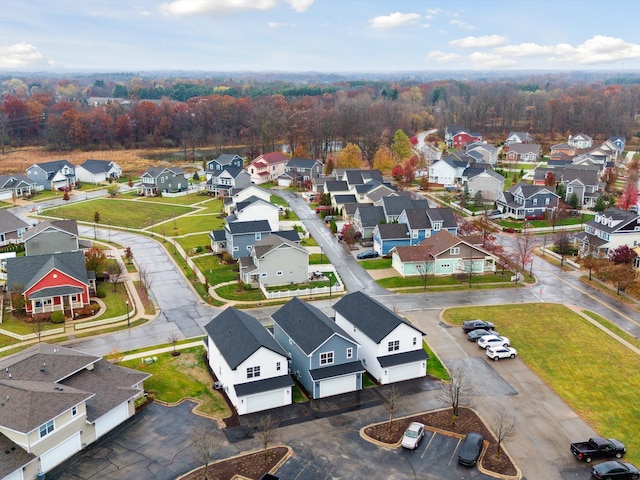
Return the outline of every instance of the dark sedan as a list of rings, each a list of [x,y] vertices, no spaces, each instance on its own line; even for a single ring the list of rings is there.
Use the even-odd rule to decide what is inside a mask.
[[[378,252],[377,252],[373,250],[370,250],[359,253],[356,255],[357,259],[367,259],[376,258],[379,256]]]
[[[462,328],[465,333],[468,333],[474,330],[482,329],[489,330],[494,330],[494,324],[490,322],[478,319],[468,320],[463,322]]]
[[[592,468],[592,472],[593,476],[599,479],[622,480],[633,480],[640,479],[640,473],[637,467],[631,464],[617,461],[608,461],[597,465]]]
[[[473,342],[477,342],[480,337],[488,335],[499,335],[499,333],[493,330],[479,329],[475,330],[473,330],[468,333],[467,334],[467,338],[468,340]]]
[[[475,466],[479,458],[483,448],[483,436],[479,433],[471,432],[466,435],[461,444],[458,455],[458,463],[465,466]]]

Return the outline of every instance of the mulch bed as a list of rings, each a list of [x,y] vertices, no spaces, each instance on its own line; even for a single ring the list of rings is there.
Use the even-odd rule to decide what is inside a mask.
[[[398,444],[401,440],[405,430],[411,422],[416,421],[436,429],[458,434],[463,436],[472,431],[481,433],[489,445],[481,461],[482,467],[488,471],[504,475],[515,476],[517,471],[511,460],[501,447],[499,454],[497,444],[491,432],[473,410],[461,407],[459,411],[460,415],[453,427],[451,409],[442,410],[420,414],[411,417],[392,421],[391,425],[385,423],[365,428],[364,433],[369,437],[379,442],[391,445]]]
[[[275,447],[266,450],[266,456],[265,451],[261,451],[224,460],[209,465],[206,476],[207,480],[231,480],[233,476],[238,474],[253,480],[259,480],[264,474],[268,473],[286,457],[289,450],[285,447]],[[204,467],[192,472],[181,478],[184,480],[205,480],[205,472]]]

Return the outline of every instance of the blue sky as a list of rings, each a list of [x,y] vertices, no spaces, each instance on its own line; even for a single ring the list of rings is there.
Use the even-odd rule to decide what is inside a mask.
[[[432,70],[583,70],[640,71],[640,34],[637,26],[640,3],[635,0],[459,0],[439,1],[393,0],[0,0],[0,71],[146,71],[161,70],[331,72],[386,72]]]

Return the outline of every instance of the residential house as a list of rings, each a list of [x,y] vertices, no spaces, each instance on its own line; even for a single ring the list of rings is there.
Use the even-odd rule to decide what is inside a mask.
[[[251,255],[254,243],[262,239],[262,237],[272,233],[268,220],[254,220],[252,221],[237,221],[226,224],[224,228],[225,232],[225,241],[227,251],[236,259]]]
[[[323,193],[327,193],[332,196],[337,195],[341,195],[352,194],[350,187],[346,181],[338,180],[327,180],[324,185]]]
[[[257,283],[264,286],[296,284],[307,282],[309,278],[309,252],[303,247],[276,234],[270,234],[255,242],[250,256],[240,258],[240,277],[244,283]]]
[[[13,244],[22,243],[24,235],[29,227],[29,225],[21,219],[6,209],[0,209],[0,246],[5,246],[9,244]]]
[[[383,184],[376,184],[364,194],[364,198],[359,196],[359,201],[364,202],[370,202],[376,204],[384,197],[396,194],[396,190],[393,188]]]
[[[529,133],[525,132],[510,132],[505,141],[505,146],[509,148],[515,144],[520,144],[533,143],[534,141],[533,137]]]
[[[135,400],[143,394],[143,382],[151,375],[114,364],[100,357],[63,347],[58,344],[39,343],[18,353],[0,359],[0,396],[4,400],[0,412],[0,440],[5,447],[0,469],[2,479],[27,479],[44,478],[46,473],[82,449],[99,439],[135,414]]]
[[[485,142],[472,142],[466,146],[465,153],[470,156],[474,157],[475,161],[485,163],[493,166],[497,164],[499,155],[499,149],[492,145]]]
[[[495,202],[504,189],[505,178],[491,169],[476,169],[469,167],[464,174],[469,193],[473,196],[476,192],[481,191],[483,199],[490,202]]]
[[[550,147],[550,158],[553,159],[559,155],[563,155],[572,157],[577,154],[577,148],[573,146],[566,144],[563,143],[559,144],[555,144]]]
[[[75,174],[75,166],[66,160],[54,160],[56,161],[45,162],[34,164],[27,168],[27,177],[36,184],[36,190],[49,190],[54,191],[58,189],[71,189],[77,182]]]
[[[227,197],[232,195],[238,191],[246,188],[251,185],[251,180],[250,176],[244,169],[233,166],[226,166],[218,170],[211,170],[207,172],[208,178],[205,188],[210,195],[221,197]]]
[[[271,193],[267,190],[256,185],[251,184],[246,187],[235,191],[232,195],[223,199],[224,210],[227,215],[233,213],[236,203],[242,202],[251,197],[257,197],[267,202],[271,202]]]
[[[227,167],[244,168],[244,159],[240,156],[236,154],[221,154],[218,158],[210,160],[206,163],[205,174],[207,177],[207,181],[212,173],[216,171],[220,171]]]
[[[95,290],[95,283],[91,283],[86,269],[83,251],[78,251],[10,258],[6,259],[7,279],[7,290],[11,292],[12,308],[15,308],[15,295],[21,296],[24,300],[24,307],[27,315],[44,314],[48,317],[54,311],[62,311],[70,318],[75,318],[75,312],[90,304],[89,292],[90,286]]]
[[[372,233],[373,243],[373,249],[381,256],[385,256],[389,254],[394,247],[401,246],[409,246],[411,243],[410,233],[407,225],[398,223],[383,223],[375,226]]]
[[[311,180],[321,176],[323,169],[323,165],[320,161],[306,158],[293,158],[287,161],[284,173],[278,179],[278,185],[287,187],[294,185],[300,186],[307,183],[311,186]]]
[[[321,398],[361,390],[364,368],[359,359],[359,344],[331,319],[316,307],[294,298],[278,310],[272,316],[274,323],[274,337],[287,353],[291,361],[290,368],[292,372],[313,399]]]
[[[251,182],[258,185],[271,182],[275,182],[278,177],[284,173],[288,159],[282,152],[272,152],[270,153],[262,154],[257,157],[247,166],[247,170],[250,175]]]
[[[317,193],[324,193],[325,189],[325,183],[328,181],[332,181],[336,178],[332,176],[322,176],[317,178],[313,178],[311,181],[311,188],[312,192]]]
[[[398,219],[398,223],[406,224],[411,238],[411,245],[417,245],[425,239],[443,230],[446,230],[455,235],[458,227],[454,211],[450,208],[434,208],[420,209],[407,209],[402,212]]]
[[[590,220],[585,224],[584,231],[573,236],[580,245],[580,251],[584,253],[589,251],[601,256],[606,256],[612,251],[623,245],[633,248],[640,245],[640,216],[634,212],[613,207],[601,212],[597,212],[594,218]]]
[[[483,274],[488,273],[495,273],[499,258],[480,247],[446,231],[441,231],[426,239],[416,246],[407,247],[402,245],[391,250],[392,258],[392,267],[398,271],[403,277],[423,275]]]
[[[155,196],[164,193],[174,193],[188,190],[188,181],[183,170],[177,167],[149,167],[141,176],[141,183],[138,189],[138,194],[146,196]]]
[[[612,136],[607,139],[607,141],[615,145],[618,151],[619,156],[620,155],[624,152],[626,144],[626,138],[622,136]]]
[[[279,207],[269,202],[257,197],[251,196],[240,202],[237,202],[232,216],[227,217],[227,222],[236,221],[268,220],[271,231],[275,231],[279,230]]]
[[[570,203],[574,193],[578,201],[578,206],[589,208],[593,208],[598,198],[604,194],[605,183],[600,180],[600,172],[598,168],[572,166],[568,166],[562,170],[560,181],[565,187],[565,202]]]
[[[116,180],[122,176],[122,168],[116,163],[112,161],[104,160],[87,159],[83,164],[76,166],[75,170],[76,176],[78,181],[93,184],[97,184],[111,180]]]
[[[559,197],[555,192],[555,187],[540,186],[528,184],[523,182],[514,185],[500,195],[496,202],[497,208],[507,217],[518,219],[523,219],[534,217],[543,216],[549,212],[554,213],[558,207]]]
[[[331,204],[334,209],[334,211],[339,212],[343,209],[345,204],[358,203],[356,195],[352,194],[335,194],[337,195],[332,195],[331,200]]]
[[[355,213],[360,206],[371,206],[374,204],[369,202],[365,203],[360,203],[354,202],[356,203],[347,203],[343,204],[342,208],[342,212],[341,219],[348,223],[353,223],[353,217]]]
[[[578,149],[587,149],[592,148],[593,144],[593,139],[587,135],[580,133],[574,136],[570,135],[569,136],[567,144]]]
[[[534,172],[533,185],[547,185],[548,181],[552,181],[553,185],[551,186],[555,186],[560,180],[559,176],[561,175],[564,167],[557,168],[553,168],[535,167]]]
[[[464,127],[455,125],[447,125],[445,128],[445,141],[449,148],[463,148],[468,144],[477,141],[482,141],[482,135],[477,132],[471,132]]]
[[[37,188],[36,182],[35,182],[26,176],[21,174],[13,175],[9,174],[7,175],[0,175],[0,200],[10,201],[14,199],[31,196],[36,192]]]
[[[392,223],[397,222],[400,215],[404,210],[411,209],[426,209],[430,207],[428,200],[422,197],[418,199],[415,199],[411,197],[398,195],[390,195],[381,198],[375,205],[383,207],[384,213],[384,219],[386,223]]]
[[[79,250],[81,248],[79,238],[77,224],[77,220],[46,220],[40,222],[26,232],[23,237],[23,241],[25,245],[25,255],[38,255]]]
[[[510,145],[509,150],[506,154],[506,160],[513,162],[535,162],[539,160],[541,153],[541,146],[538,144],[526,143],[528,144],[520,143]]]
[[[335,323],[351,336],[360,345],[359,356],[368,373],[382,385],[413,379],[425,377],[429,357],[423,347],[422,337],[426,334],[385,306],[360,291],[356,291],[341,298],[335,305]]]
[[[461,184],[464,171],[474,160],[472,157],[467,156],[447,155],[438,161],[432,164],[429,170],[429,183],[436,184],[446,187],[450,187]]]
[[[292,403],[292,390],[294,383],[288,371],[288,357],[284,350],[262,324],[252,316],[233,307],[228,307],[205,326],[207,334],[207,357],[210,368],[239,416],[243,415],[289,405]]]
[[[384,222],[385,220],[383,207],[379,206],[372,206],[360,205],[353,216],[353,228],[362,235],[362,239],[371,239],[372,237],[374,228],[379,224]]]
[[[379,170],[369,169],[335,169],[332,174],[337,180],[346,181],[349,189],[353,188],[354,186],[366,184],[372,182],[376,182],[380,184],[384,183],[381,172]]]
[[[226,230],[213,230],[209,232],[209,236],[210,246],[213,254],[221,254],[226,251]]]

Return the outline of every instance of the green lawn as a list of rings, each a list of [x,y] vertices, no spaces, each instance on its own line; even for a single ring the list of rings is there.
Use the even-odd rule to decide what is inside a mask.
[[[197,409],[203,413],[222,418],[227,417],[230,413],[223,396],[211,388],[213,381],[208,372],[203,357],[204,347],[197,347],[183,350],[180,355],[175,357],[168,353],[157,355],[158,361],[147,365],[139,359],[121,362],[120,365],[146,372],[151,373],[151,377],[145,381],[145,389],[153,393],[157,399],[170,403],[174,403],[186,398],[191,398],[201,402]]]
[[[224,219],[217,214],[211,213],[209,214],[194,214],[181,217],[174,220],[170,220],[154,227],[158,231],[166,230],[168,236],[184,235],[192,233],[210,232],[212,230],[222,230],[225,224]]]
[[[239,287],[237,283],[220,287],[215,290],[218,295],[224,299],[240,301],[260,301],[266,299],[259,288],[247,290],[241,287]]]
[[[323,254],[310,254],[309,257],[309,264],[313,265],[322,264],[329,264],[330,262],[327,256]]]
[[[448,372],[440,360],[437,356],[429,347],[427,343],[423,341],[423,348],[428,355],[429,359],[427,363],[427,374],[432,376],[435,378],[447,381],[450,380],[450,376]]]
[[[154,224],[166,221],[176,216],[193,211],[192,207],[168,205],[158,203],[144,202],[145,203],[129,200],[117,199],[105,199],[101,198],[88,201],[64,205],[43,210],[44,215],[67,219],[74,219],[90,223],[94,223],[94,212],[100,212],[100,223],[109,226],[118,226],[128,228],[144,228]]]
[[[444,312],[444,319],[457,325],[466,319],[480,318],[492,321],[500,333],[509,337],[524,362],[602,436],[618,438],[627,445],[628,453],[626,458],[633,463],[640,463],[640,403],[637,396],[640,391],[640,357],[569,309],[561,305],[551,304],[514,304],[505,306],[453,308]]]
[[[378,284],[386,288],[420,287],[425,285],[422,276],[414,276],[403,278],[398,276],[377,279]],[[464,286],[469,284],[467,277],[463,280],[450,275],[448,276],[429,276],[427,279],[427,288],[435,286]],[[496,274],[492,275],[473,275],[471,278],[471,285],[481,285],[489,283],[500,283],[507,284],[512,283],[510,279],[511,274],[507,272],[505,275]]]
[[[210,241],[208,233],[199,233],[177,238],[176,240],[181,247],[187,252],[189,252],[193,249],[197,247],[201,247],[203,249],[201,253],[207,252],[206,246],[210,245]]]
[[[124,284],[116,284],[116,288],[114,292],[113,284],[100,282],[97,287],[107,295],[101,299],[106,304],[106,311],[102,313],[99,317],[93,319],[90,321],[101,320],[107,318],[117,317],[126,314],[126,302],[128,298]],[[131,309],[131,314],[135,313]]]
[[[237,265],[233,264],[223,265],[220,263],[220,259],[213,254],[195,258],[193,260],[203,274],[207,277],[209,285],[213,286],[219,284],[235,280],[239,277],[236,269]]]
[[[270,198],[270,203],[281,206],[286,207],[288,207],[288,203],[281,197],[277,195],[272,194]]]
[[[391,268],[392,262],[392,258],[378,258],[376,259],[371,259],[364,261],[360,262],[360,265],[366,270],[371,270],[384,269]]]
[[[596,216],[592,214],[586,214],[582,217],[561,219],[556,222],[556,226],[566,226],[573,225],[577,226],[587,222]],[[497,220],[496,223],[503,227],[508,228],[523,229],[525,221],[507,220]],[[551,224],[546,220],[533,220],[527,222],[534,228],[551,227]]]
[[[177,197],[140,197],[136,195],[136,197],[140,203],[159,203],[164,204],[187,205],[192,205],[197,203],[202,202],[207,200],[207,196],[196,194],[198,193],[194,193],[183,196]]]

